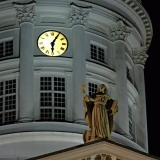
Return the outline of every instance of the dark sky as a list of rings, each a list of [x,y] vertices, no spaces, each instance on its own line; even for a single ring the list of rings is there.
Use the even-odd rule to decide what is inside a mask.
[[[153,37],[150,48],[149,49],[147,53],[149,56],[146,62],[145,68],[144,71],[145,77],[146,95],[147,115],[148,127],[148,131],[149,149],[149,153],[152,155],[160,157],[160,104],[159,99],[160,101],[160,95],[159,91],[160,87],[160,78],[159,71],[160,65],[159,67],[160,61],[159,57],[160,58],[159,54],[160,54],[159,48],[160,44],[159,42],[160,32],[160,19],[159,14],[160,16],[160,10],[159,5],[157,1],[146,0],[142,0],[142,4],[148,13],[152,22],[153,30]]]

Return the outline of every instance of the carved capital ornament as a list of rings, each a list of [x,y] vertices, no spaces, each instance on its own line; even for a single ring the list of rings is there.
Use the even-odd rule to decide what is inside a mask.
[[[111,36],[113,41],[120,40],[126,41],[127,38],[130,34],[132,30],[133,29],[125,24],[124,23],[122,20],[119,20],[116,25],[113,26],[111,30]]]
[[[145,47],[135,48],[133,51],[133,61],[136,65],[137,64],[145,65],[145,63],[148,57],[147,53],[146,55],[147,48],[144,46]]]
[[[13,2],[13,6],[14,5],[17,12],[16,16],[18,19],[20,24],[24,22],[29,22],[34,23],[35,21],[36,14],[35,9],[35,1],[32,1],[28,3],[21,3]]]
[[[92,8],[91,6],[85,7],[75,5],[77,4],[72,3],[70,4],[71,8],[68,18],[70,22],[71,27],[72,26],[77,25],[82,25],[86,26],[85,25],[87,21],[88,15],[89,17],[89,12],[90,12]]]

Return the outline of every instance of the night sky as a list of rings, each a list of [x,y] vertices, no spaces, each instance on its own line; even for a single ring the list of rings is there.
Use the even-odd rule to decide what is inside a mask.
[[[142,4],[148,13],[152,22],[153,30],[153,37],[150,48],[149,49],[147,53],[149,56],[146,62],[144,72],[145,76],[146,96],[147,114],[148,130],[149,150],[149,154],[160,157],[160,101],[159,103],[160,97],[159,91],[160,87],[160,78],[159,71],[160,65],[159,67],[160,61],[160,53],[159,49],[160,43],[159,44],[160,30],[160,16],[159,18],[160,12],[160,7],[157,1],[146,0],[142,0]]]

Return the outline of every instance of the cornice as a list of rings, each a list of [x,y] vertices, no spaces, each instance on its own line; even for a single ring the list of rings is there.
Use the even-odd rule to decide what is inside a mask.
[[[153,34],[153,30],[152,25],[150,18],[148,14],[139,2],[135,0],[120,0],[123,2],[129,7],[130,7],[130,9],[134,10],[141,19],[144,25],[146,32],[146,40],[145,44],[147,48],[148,49],[150,45],[152,38]]]
[[[147,51],[149,47],[152,39],[153,34],[153,30],[152,25],[150,18],[148,14],[141,4],[141,3],[135,0],[114,0],[114,2],[113,4],[113,0],[104,0],[103,2],[97,1],[95,2],[94,0],[87,0],[86,2],[92,3],[94,1],[95,3],[92,4],[97,5],[98,5],[102,7],[107,8],[116,13],[119,14],[119,17],[116,17],[121,19],[122,15],[124,18],[126,17],[116,10],[111,6],[107,5],[108,6],[103,6],[102,3],[105,4],[105,2],[108,4],[112,3],[112,5],[120,3],[121,4],[124,6],[126,6],[129,10],[134,11],[139,18],[142,22],[144,26],[145,30],[145,34],[146,36],[145,41],[143,45],[145,45],[147,49]],[[93,10],[95,10],[94,7]]]
[[[91,142],[81,145],[64,150],[60,152],[59,151],[51,153],[41,156],[35,157],[28,160],[32,160],[34,159],[41,160],[60,160],[64,159],[68,160],[72,159],[77,160],[89,160],[93,159],[98,160],[96,159],[107,160],[122,160],[126,159],[133,160],[137,159],[146,160],[156,160],[156,158],[154,157],[149,156],[149,155],[139,151],[132,149],[128,147],[128,148],[116,143],[103,139],[100,140]]]

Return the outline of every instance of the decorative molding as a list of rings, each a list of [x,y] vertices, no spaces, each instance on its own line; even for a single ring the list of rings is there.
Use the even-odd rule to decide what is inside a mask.
[[[71,8],[68,18],[70,22],[71,27],[72,26],[77,25],[82,25],[86,26],[85,25],[87,21],[88,15],[89,17],[89,12],[91,11],[92,7],[90,6],[85,7],[79,6],[73,3],[70,4]]]
[[[93,78],[92,74],[90,74],[86,73],[86,79],[90,79],[89,80]]]
[[[132,56],[132,51],[128,49],[127,45],[125,48],[126,53],[130,56]]]
[[[12,75],[15,77],[13,78],[19,78],[20,70],[18,70],[13,72],[12,71]]]
[[[41,73],[41,69],[34,69],[34,76],[38,76],[39,77]]]
[[[83,160],[122,160],[114,156],[108,155],[104,153],[102,153],[89,157],[80,159]]]
[[[57,16],[59,15],[54,16],[53,14],[53,16],[49,15],[42,15],[44,16],[40,16],[40,22],[43,23],[63,23],[64,25],[65,21],[65,16],[60,16],[62,15]]]
[[[108,86],[109,90],[114,90],[115,88],[115,83],[111,82],[110,81]]]
[[[15,19],[13,18],[9,19],[8,19],[0,22],[0,28],[6,27],[9,26],[15,25]]]
[[[148,49],[150,45],[152,39],[153,31],[151,21],[147,13],[140,3],[141,3],[141,0],[138,0],[138,3],[137,0],[120,0],[122,1],[131,8],[131,9],[137,13],[137,14],[141,19],[144,25],[146,32],[146,40],[145,44],[147,48]]]
[[[109,82],[113,83],[115,78],[115,71],[112,70],[105,66],[104,66],[94,63],[87,61],[86,60],[86,65],[87,73],[85,74],[88,74],[92,76],[91,78],[95,79],[96,76],[96,80],[97,79],[101,81],[104,81],[109,83]],[[100,73],[102,74],[99,74]]]
[[[9,79],[18,78],[19,76],[19,69],[10,69],[12,70],[5,71],[0,73],[0,80],[3,81],[7,79]]]
[[[128,36],[129,36],[132,30],[132,28],[127,25],[121,20],[119,20],[116,25],[115,24],[112,28],[111,35],[113,41],[120,40],[126,41]]]
[[[99,32],[108,36],[109,34],[109,29],[100,25],[96,24],[98,23],[88,22],[88,28],[95,31]]]
[[[72,76],[73,72],[71,71],[64,71],[66,77],[68,77],[72,78]]]
[[[16,16],[18,19],[20,24],[24,22],[29,22],[34,23],[35,21],[36,14],[35,9],[35,4],[36,2],[34,1],[32,1],[28,3],[21,3],[13,2],[13,4],[17,12]]]
[[[134,64],[138,64],[145,65],[146,59],[147,61],[148,55],[146,53],[147,49],[146,46],[142,46],[144,47],[134,48],[133,51],[133,58],[132,56]]]

